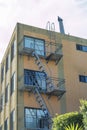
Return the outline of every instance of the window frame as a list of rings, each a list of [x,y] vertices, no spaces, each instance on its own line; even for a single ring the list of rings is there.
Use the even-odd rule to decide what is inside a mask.
[[[7,103],[9,99],[9,84],[8,84],[5,89],[5,103]]]
[[[4,130],[8,130],[8,118],[7,118],[4,123]]]
[[[16,73],[14,72],[11,78],[11,80],[10,87],[11,85],[10,90],[10,95],[12,95],[15,90],[15,82],[16,78],[15,80],[16,76]]]
[[[24,83],[25,85],[30,85],[33,86],[34,85],[34,82],[32,84],[31,77],[29,77],[29,75],[31,76],[32,74],[36,74],[34,75],[36,80],[38,81],[37,83],[38,83],[38,85],[39,85],[40,89],[39,91],[44,91],[45,92],[47,90],[47,84],[46,84],[46,75],[45,72],[41,72],[42,71],[28,70],[28,69],[24,69]],[[40,74],[42,74],[42,77],[40,77]],[[27,78],[28,79],[27,82],[25,78]],[[26,74],[25,74],[26,73]],[[27,73],[28,73],[28,74]],[[29,73],[30,73],[30,74]],[[28,75],[29,74],[29,75]],[[30,83],[30,84],[29,84]]]
[[[39,53],[40,54],[36,53],[40,56],[46,57],[44,56],[46,55],[45,48],[45,40],[43,39],[33,37],[27,36],[24,35],[23,41],[25,41],[23,43],[25,48],[28,48],[36,50],[36,52],[39,51],[39,52],[43,52],[43,54]],[[43,41],[43,50],[37,50],[35,46],[36,44],[37,39],[39,41]],[[29,39],[33,40],[33,47],[27,47],[25,46],[25,42],[26,38]],[[41,46],[41,45],[40,44],[40,46]]]
[[[2,130],[2,124],[0,127],[0,130]]]
[[[16,40],[14,39],[12,44],[11,47],[11,62],[13,60],[16,53]]]
[[[83,52],[87,52],[87,46],[86,45],[76,44],[76,49]]]
[[[15,109],[13,109],[10,114],[10,130],[14,130],[15,117]]]
[[[33,128],[44,128],[46,124],[45,124],[45,120],[43,120],[45,118],[45,115],[43,111],[41,108],[32,108],[32,107],[26,107],[24,108],[24,126],[25,126],[25,128],[30,128],[30,129],[33,129]],[[28,110],[29,113],[30,113],[30,115],[29,114],[26,114],[26,110]],[[32,123],[32,127],[30,126],[30,124],[27,123]],[[42,115],[37,115],[43,113]],[[33,112],[31,115],[31,112]],[[39,111],[41,111],[40,113]],[[26,115],[28,116],[26,117]],[[31,110],[31,112],[30,111]],[[34,111],[36,111],[34,112]],[[29,119],[29,118],[31,118]],[[26,121],[28,121],[26,122]],[[36,123],[34,124],[34,123]],[[49,127],[47,126],[47,127]],[[35,112],[36,112],[36,113]],[[33,120],[34,120],[34,121]],[[34,122],[35,121],[35,122]],[[28,126],[28,127],[27,127]],[[30,126],[30,127],[29,126]],[[36,127],[35,126],[36,126]]]
[[[4,104],[4,94],[2,92],[1,97],[1,112],[3,110]]]
[[[4,73],[5,69],[4,68],[4,63],[1,67],[1,84],[3,82],[4,78]]]
[[[82,82],[87,83],[87,76],[81,75],[79,75],[79,81]]]

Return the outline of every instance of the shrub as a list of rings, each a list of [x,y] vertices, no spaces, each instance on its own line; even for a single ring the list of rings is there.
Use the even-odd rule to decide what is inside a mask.
[[[76,126],[73,124],[75,123],[71,124],[65,127],[65,130],[83,130],[83,127],[81,125],[80,128],[78,124],[76,124]]]
[[[65,130],[65,127],[69,125],[74,123],[74,124],[76,128],[76,124],[78,124],[78,127],[83,126],[83,122],[82,121],[83,117],[81,113],[75,112],[70,112],[72,113],[68,113],[61,115],[57,115],[53,120],[53,130]]]
[[[81,105],[80,110],[80,111],[83,116],[83,122],[85,130],[87,130],[87,100],[80,100]]]

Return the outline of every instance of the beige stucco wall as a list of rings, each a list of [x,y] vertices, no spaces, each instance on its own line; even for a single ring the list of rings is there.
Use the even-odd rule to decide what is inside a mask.
[[[64,75],[66,83],[66,100],[67,112],[79,110],[80,100],[81,99],[87,99],[87,83],[85,83],[79,82],[79,75],[85,75],[86,77],[87,73],[87,59],[86,61],[87,53],[85,52],[84,52],[76,50],[76,46],[77,42],[79,44],[86,45],[86,41],[84,40],[83,42],[79,40],[75,39],[72,41],[71,41],[67,39],[63,40],[62,39],[63,46],[63,50],[64,58],[63,56],[64,68]]]
[[[8,83],[10,84],[10,80],[13,73],[16,72],[16,88],[12,96],[9,95],[9,101],[5,106],[4,110],[1,113],[1,118],[0,120],[1,124],[4,124],[4,121],[7,117],[10,118],[10,113],[14,108],[15,110],[15,130],[19,130],[24,128],[24,107],[32,107],[39,108],[39,106],[33,94],[28,92],[20,91],[19,88],[24,85],[24,81],[23,79],[24,73],[24,69],[27,69],[38,70],[38,69],[37,65],[36,65],[33,57],[19,55],[19,49],[21,45],[21,42],[23,42],[23,36],[31,36],[37,38],[44,39],[46,43],[46,44],[51,41],[51,42],[63,45],[62,49],[63,55],[63,57],[56,66],[54,61],[50,61],[47,65],[46,62],[42,57],[41,60],[44,65],[49,76],[51,76],[59,78],[63,78],[65,79],[65,83],[62,87],[67,91],[59,101],[56,96],[52,96],[48,99],[47,95],[42,94],[48,108],[52,115],[53,116],[57,113],[59,114],[67,112],[79,110],[79,104],[80,106],[79,100],[82,99],[87,99],[87,84],[79,82],[79,75],[87,75],[87,59],[86,61],[87,54],[86,52],[78,51],[76,49],[76,43],[80,44],[85,45],[87,44],[87,40],[66,35],[62,35],[58,33],[55,33],[55,40],[53,36],[52,40],[48,31],[43,29],[35,28],[30,26],[19,24],[17,24],[17,28],[16,29],[13,33],[9,44],[4,56],[2,60],[2,63],[6,64],[5,62],[8,51],[11,52],[11,45],[13,42],[15,36],[17,43],[17,49],[15,57],[10,66],[10,68],[5,76],[5,79],[1,85],[0,83],[0,87],[2,87],[2,92],[5,93],[5,88]],[[10,123],[9,121],[9,125],[10,127]],[[10,92],[10,87],[9,90]]]

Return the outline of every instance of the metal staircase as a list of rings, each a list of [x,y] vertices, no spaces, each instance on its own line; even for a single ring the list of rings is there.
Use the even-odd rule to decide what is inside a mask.
[[[42,109],[45,115],[45,120],[47,120],[49,127],[50,129],[52,126],[52,119],[47,107],[44,100],[39,91],[40,87],[36,78],[35,75],[31,74],[31,80],[34,86],[35,86],[33,90],[33,92],[37,102],[38,102],[39,105]]]
[[[46,72],[44,67],[41,61],[40,60],[40,59],[37,53],[33,52],[33,54],[35,58],[35,62],[38,66],[38,67],[41,72],[45,72],[46,76],[47,89],[47,91],[51,92],[52,90],[53,92],[54,87],[51,81],[50,76],[49,78],[47,73],[48,72]]]
[[[37,53],[33,52],[34,58],[35,58],[35,62],[37,65],[40,71],[45,72],[46,76],[47,89],[47,93],[48,91],[49,93],[54,91],[55,89],[55,87],[53,83],[52,82],[51,78],[50,78],[45,70],[44,66],[40,60],[40,59]],[[57,89],[57,88],[56,87],[56,89]]]
[[[26,55],[25,54],[32,56],[31,55],[34,57],[35,61],[36,65],[37,63],[38,68],[40,71],[45,73],[46,75],[46,83],[47,87],[46,94],[51,95],[49,96],[54,95],[55,95],[59,97],[60,99],[65,92],[64,90],[61,90],[55,86],[45,69],[45,68],[40,59],[38,55],[35,51],[34,49],[30,49],[26,50],[26,47],[20,54]],[[51,129],[52,125],[52,118],[47,107],[43,97],[42,96],[40,92],[41,86],[39,84],[37,79],[34,74],[31,73],[31,80],[33,84],[31,88],[31,90],[33,93],[35,97],[37,102],[38,102],[39,105],[42,109],[45,115],[45,119],[49,126],[49,129]],[[46,58],[47,62],[48,62],[50,58],[52,59],[52,58],[56,60],[56,65],[61,58],[63,56],[58,54],[60,53],[57,54],[57,52],[61,49],[61,45],[55,53],[56,54],[55,57],[51,57],[53,56],[54,56],[52,53],[52,56],[49,56]],[[62,84],[62,83],[63,82],[59,83]],[[56,57],[58,58],[55,58]]]

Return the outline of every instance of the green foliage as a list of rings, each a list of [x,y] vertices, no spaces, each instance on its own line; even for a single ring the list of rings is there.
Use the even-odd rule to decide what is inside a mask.
[[[80,110],[81,114],[82,112],[83,118],[83,122],[85,130],[87,130],[87,100],[80,100],[81,105]]]
[[[54,124],[53,122],[53,130],[65,130],[65,127],[69,125],[74,123],[74,124],[76,128],[76,124],[78,124],[78,127],[83,126],[82,120],[83,118],[82,114],[81,114],[77,112],[70,112],[72,113],[68,113],[61,115],[57,115],[53,120]]]
[[[83,130],[83,127],[81,125],[80,128],[78,124],[76,124],[76,126],[73,124],[75,123],[71,124],[65,127],[65,130]]]

